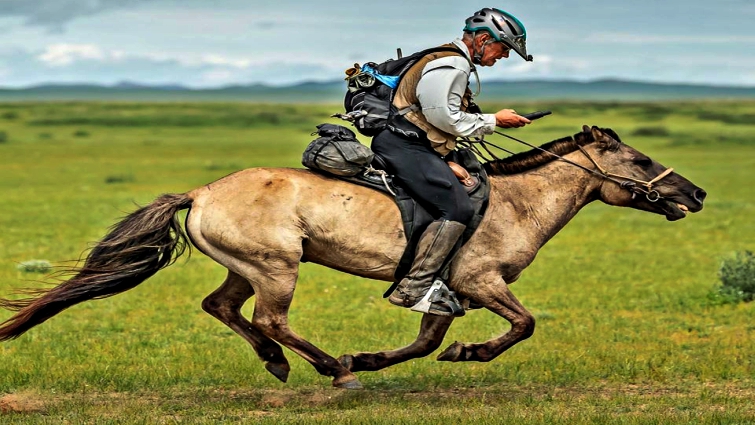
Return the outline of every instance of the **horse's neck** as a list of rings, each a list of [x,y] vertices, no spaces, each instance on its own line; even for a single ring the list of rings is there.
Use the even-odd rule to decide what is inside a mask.
[[[513,226],[521,233],[515,237],[526,239],[538,249],[566,225],[582,208],[593,200],[602,180],[598,177],[563,161],[553,161],[535,169],[514,175],[502,176],[490,176],[493,202],[491,207],[493,214],[499,215],[496,221],[504,225]],[[578,151],[564,156],[589,168],[593,168]]]

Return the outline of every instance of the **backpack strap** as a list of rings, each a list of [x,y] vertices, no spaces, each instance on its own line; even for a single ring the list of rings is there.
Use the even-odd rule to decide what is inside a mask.
[[[468,61],[471,71],[475,75],[475,79],[477,87],[476,91],[472,95],[473,98],[478,96],[481,92],[481,85],[479,76],[475,65],[459,48],[454,45],[454,47],[446,47],[442,46],[428,49],[422,51],[417,54],[419,56],[411,62],[414,63],[422,57],[426,56],[428,54],[439,52],[457,52]],[[410,65],[409,67],[402,71],[401,76],[412,66]]]
[[[463,57],[468,59],[461,50],[457,47],[450,47],[440,46],[423,50],[412,55],[414,58],[407,63],[402,70],[398,73],[399,79],[403,77],[406,72],[420,59],[428,55],[433,53],[446,52],[453,52],[458,53]],[[474,66],[470,61],[470,65],[474,68]]]
[[[410,112],[417,111],[421,109],[419,105],[415,104],[413,104],[405,108],[398,110],[397,115],[402,116]]]
[[[458,47],[454,46],[455,47],[437,47],[433,49],[427,49],[425,54],[435,53],[430,50],[445,51],[453,51],[461,53],[461,56],[465,58],[468,62],[470,66],[471,72],[475,75],[475,79],[477,87],[476,91],[472,95],[473,98],[477,97],[481,92],[481,85],[479,76],[475,65]]]
[[[471,69],[475,76],[477,84],[477,90],[473,97],[476,97],[480,92],[480,80],[475,66],[464,53],[455,45],[453,46],[442,46],[426,49],[411,55],[413,57],[402,69],[398,75],[400,81],[410,68],[424,57],[430,54],[442,52],[451,52],[458,53],[468,61]],[[410,112],[422,110],[418,104],[413,104],[398,111],[395,115],[403,116]],[[395,95],[395,90],[391,92],[391,103]]]

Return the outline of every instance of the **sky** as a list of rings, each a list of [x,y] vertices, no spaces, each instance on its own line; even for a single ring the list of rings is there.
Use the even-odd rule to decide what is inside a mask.
[[[286,85],[307,81],[329,81],[342,79],[344,70],[356,62],[381,61],[394,57],[399,46],[405,54],[446,43],[460,36],[466,18],[483,7],[497,7],[516,15],[526,26],[528,50],[535,58],[531,64],[514,55],[490,68],[480,69],[481,80],[565,80],[588,81],[607,78],[657,82],[755,86],[755,0],[609,0],[515,1],[401,0],[273,0],[0,0],[0,87],[24,87],[44,83],[81,83],[116,84],[126,81],[147,84],[179,84],[198,88],[244,84]]]

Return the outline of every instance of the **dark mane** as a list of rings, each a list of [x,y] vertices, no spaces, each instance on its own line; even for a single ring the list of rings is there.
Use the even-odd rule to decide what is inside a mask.
[[[484,168],[488,175],[508,175],[521,173],[533,169],[550,162],[557,158],[536,148],[528,151],[523,152],[498,160],[489,161],[483,164]],[[582,132],[574,135],[555,140],[541,145],[540,148],[556,154],[562,156],[575,151],[580,146],[587,145],[595,141],[590,132]],[[618,135],[611,129],[599,129],[619,143],[621,143]]]

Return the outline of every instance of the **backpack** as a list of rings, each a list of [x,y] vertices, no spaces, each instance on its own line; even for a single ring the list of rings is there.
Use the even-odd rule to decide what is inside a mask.
[[[360,67],[357,63],[347,71],[347,92],[344,99],[344,107],[347,114],[335,114],[341,118],[351,122],[361,134],[371,137],[376,135],[390,123],[396,115],[403,115],[413,109],[412,107],[399,111],[393,104],[395,91],[406,72],[419,60],[429,54],[439,52],[461,52],[457,47],[436,47],[421,51],[405,57],[401,57],[395,60],[391,59],[379,64],[369,62]]]
[[[310,169],[322,171],[340,176],[353,176],[364,170],[373,160],[374,154],[368,147],[360,143],[352,131],[342,126],[331,124],[321,124],[317,126],[318,131],[314,133],[320,136],[309,144],[302,156],[302,164]]]

